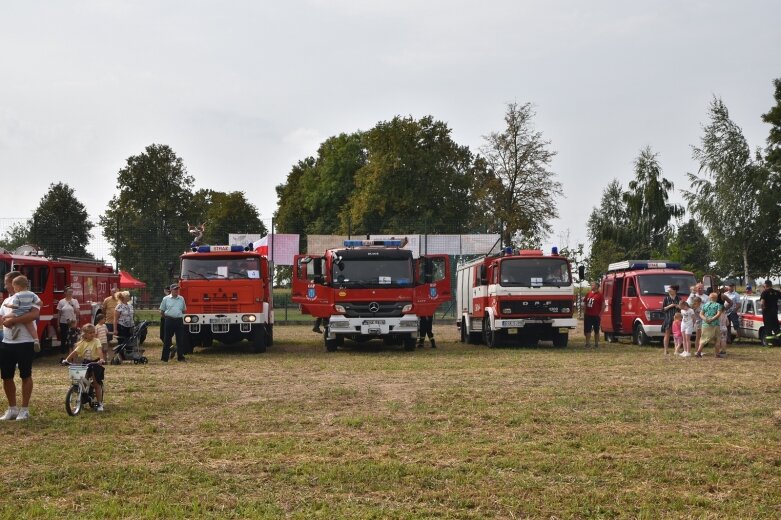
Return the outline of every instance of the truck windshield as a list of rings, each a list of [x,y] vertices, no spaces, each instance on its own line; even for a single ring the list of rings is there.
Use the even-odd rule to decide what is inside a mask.
[[[564,258],[515,258],[502,260],[501,267],[500,285],[507,287],[530,287],[553,286],[559,287],[571,285],[569,265]]]
[[[333,264],[333,279],[335,284],[341,286],[368,287],[394,287],[411,286],[413,281],[412,276],[412,264],[410,259],[364,258],[349,258]]]
[[[694,275],[685,273],[677,274],[645,274],[637,276],[640,291],[640,295],[663,295],[667,294],[667,288],[671,285],[678,285],[679,287],[677,294],[682,297],[687,297],[690,293],[690,288],[695,285],[696,281]]]
[[[230,258],[208,257],[202,258],[186,258],[182,259],[182,263],[181,278],[193,280],[204,279],[255,279],[260,278],[260,270],[259,259],[256,257],[232,257]]]

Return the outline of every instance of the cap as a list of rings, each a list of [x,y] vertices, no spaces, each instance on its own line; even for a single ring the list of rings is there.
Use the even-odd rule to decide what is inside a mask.
[[[736,286],[735,282],[730,282],[726,284],[728,285],[726,286],[730,287],[734,287]]]
[[[169,288],[171,290],[178,290],[180,288],[178,284],[171,284]]]
[[[751,284],[747,284],[749,285],[746,285],[746,290],[751,290],[753,288]]]

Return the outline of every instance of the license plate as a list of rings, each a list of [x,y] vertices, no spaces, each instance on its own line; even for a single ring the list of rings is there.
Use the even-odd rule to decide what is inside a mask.
[[[521,327],[523,324],[523,322],[519,320],[516,320],[512,321],[505,321],[503,322],[505,327]]]
[[[209,321],[210,324],[228,324],[230,323],[229,318],[211,318]]]
[[[363,323],[365,325],[383,325],[387,322],[384,320],[364,320]]]
[[[559,328],[559,333],[568,333],[569,331],[569,329],[567,328]]]

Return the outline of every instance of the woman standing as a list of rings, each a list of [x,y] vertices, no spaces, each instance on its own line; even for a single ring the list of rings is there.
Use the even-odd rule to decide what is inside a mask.
[[[68,353],[73,346],[69,344],[67,340],[69,331],[69,321],[73,320],[78,324],[80,320],[80,306],[78,301],[73,298],[73,290],[69,287],[65,287],[65,297],[59,301],[57,307],[57,313],[60,332],[61,349],[61,353]]]
[[[114,329],[118,338],[118,343],[122,343],[128,339],[132,334],[132,330],[134,326],[134,311],[132,305],[129,303],[130,299],[130,295],[128,291],[124,291],[116,293],[119,301],[114,311]]]
[[[664,319],[661,330],[664,334],[663,344],[665,357],[668,355],[668,348],[675,314],[679,309],[680,298],[677,294],[679,287],[678,285],[671,285],[668,289],[667,294],[664,299],[663,304]]]

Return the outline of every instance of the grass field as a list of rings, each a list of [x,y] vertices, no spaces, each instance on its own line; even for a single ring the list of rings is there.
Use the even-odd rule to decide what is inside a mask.
[[[250,354],[248,347],[199,350],[184,363],[159,363],[159,345],[149,344],[150,365],[107,367],[106,412],[67,417],[63,404],[68,385],[66,372],[52,355],[36,361],[31,421],[0,424],[0,518],[199,518],[204,517],[313,518],[547,518],[636,517],[777,518],[781,516],[781,351],[750,344],[732,346],[726,359],[665,359],[660,348],[618,344],[587,351],[577,336],[567,349],[474,347],[458,344],[454,328],[436,325],[439,348],[406,353],[395,348],[365,347],[325,354],[321,338],[304,326],[276,327],[275,344],[265,355]]]

